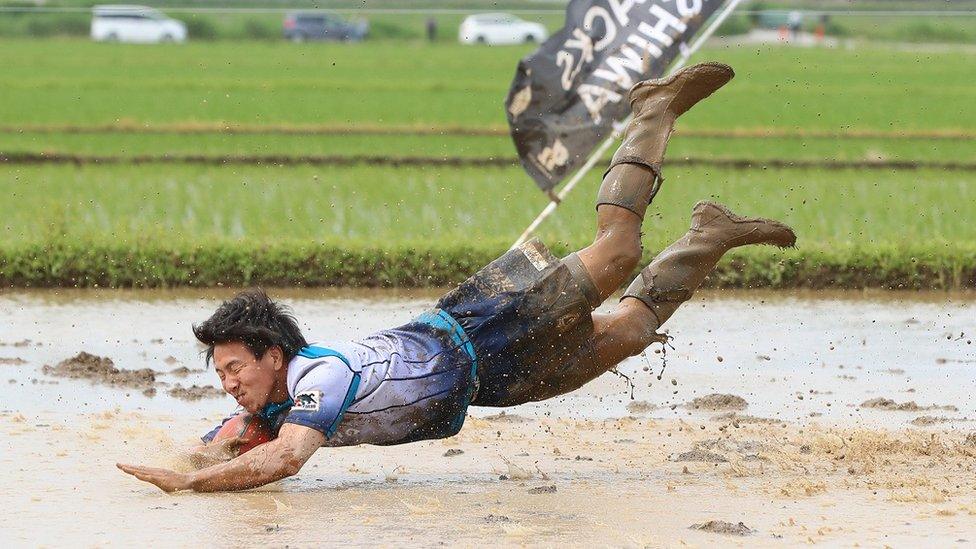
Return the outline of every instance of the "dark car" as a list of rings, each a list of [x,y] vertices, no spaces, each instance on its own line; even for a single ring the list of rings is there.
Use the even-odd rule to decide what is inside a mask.
[[[360,41],[366,37],[368,30],[368,23],[364,21],[349,22],[334,14],[322,12],[295,12],[286,14],[283,25],[284,38],[297,42],[313,40]]]

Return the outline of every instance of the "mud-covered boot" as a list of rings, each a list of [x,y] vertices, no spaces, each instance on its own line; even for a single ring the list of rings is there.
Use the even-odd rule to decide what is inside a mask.
[[[759,218],[747,218],[739,216],[723,205],[710,202],[700,202],[693,208],[691,228],[685,235],[656,256],[648,266],[644,268],[626,291],[622,299],[630,297],[638,299],[648,306],[657,318],[658,328],[670,317],[682,302],[689,300],[726,251],[736,247],[754,244],[766,244],[783,248],[795,246],[796,236],[790,227],[780,222]]]
[[[633,117],[626,130],[624,140],[613,157],[597,197],[597,207],[603,204],[610,204],[626,208],[642,218],[662,181],[661,166],[667,144],[677,118],[697,103],[711,94],[733,78],[734,73],[731,67],[717,62],[706,62],[681,69],[669,77],[639,82],[630,89],[630,100]],[[613,169],[621,164],[628,165],[628,169]]]

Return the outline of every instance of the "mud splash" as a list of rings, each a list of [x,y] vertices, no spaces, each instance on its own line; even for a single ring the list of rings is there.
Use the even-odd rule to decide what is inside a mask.
[[[712,421],[721,422],[728,422],[736,428],[741,424],[780,424],[784,423],[784,420],[741,414],[734,412],[727,412],[727,413],[715,415],[711,419]]]
[[[164,373],[168,375],[171,375],[176,377],[185,378],[189,376],[204,372],[204,369],[192,369],[185,366],[181,366],[179,367]]]
[[[726,521],[716,520],[712,520],[704,523],[693,524],[690,529],[719,534],[735,536],[746,536],[756,532],[748,527],[742,522],[735,524]]]
[[[178,383],[166,392],[172,397],[188,401],[196,401],[209,398],[220,398],[225,395],[224,391],[210,385],[200,386],[195,384],[189,387],[185,387]]]
[[[713,393],[705,396],[695,398],[684,405],[688,408],[706,411],[717,411],[742,410],[748,407],[748,402],[743,398],[738,395]]]
[[[880,397],[865,401],[860,404],[861,408],[886,410],[887,411],[895,411],[916,412],[934,410],[941,410],[954,412],[958,412],[958,407],[951,405],[939,405],[921,406],[913,401],[909,401],[900,403],[888,398]]]
[[[630,414],[646,414],[655,410],[657,406],[647,401],[639,400],[635,400],[628,403],[625,408]]]
[[[940,424],[955,422],[961,422],[970,421],[968,418],[962,417],[928,416],[919,416],[908,423],[917,426],[930,426]]]
[[[514,424],[531,422],[531,418],[524,417],[516,414],[512,414],[502,411],[500,413],[483,417],[482,419],[493,422],[507,423]]]
[[[78,355],[60,362],[54,366],[44,365],[42,369],[43,373],[51,376],[75,379],[87,379],[94,383],[113,387],[138,389],[148,396],[154,395],[156,390],[156,372],[148,367],[136,370],[123,370],[115,367],[114,363],[110,358],[98,356],[82,351]]]
[[[670,456],[670,461],[679,462],[695,462],[722,463],[742,461],[755,461],[763,459],[760,454],[767,447],[764,443],[754,440],[707,439],[694,442],[692,450]]]
[[[8,342],[0,342],[0,346],[8,346],[18,348],[24,348],[34,346],[43,346],[43,343],[39,342],[34,342],[30,339],[23,339],[18,341]]]
[[[54,366],[44,365],[41,372],[50,376],[75,379],[85,379],[97,384],[115,388],[130,388],[141,390],[145,396],[153,397],[159,388],[169,387],[168,383],[157,380],[156,376],[162,373],[150,368],[131,370],[117,368],[111,358],[99,356],[83,351],[76,356],[63,360]],[[225,392],[211,385],[200,386],[196,384],[186,387],[178,383],[167,390],[167,394],[175,398],[188,401],[197,401],[203,399],[224,397]],[[184,377],[196,371],[185,368],[177,368],[176,375]]]

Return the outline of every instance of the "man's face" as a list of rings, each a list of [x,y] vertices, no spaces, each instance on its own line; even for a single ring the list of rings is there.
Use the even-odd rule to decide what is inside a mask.
[[[282,366],[282,354],[279,347],[270,347],[261,359],[256,358],[247,346],[240,342],[229,342],[215,345],[213,357],[215,368],[221,381],[223,389],[250,413],[258,413],[268,402],[275,387],[277,372]]]

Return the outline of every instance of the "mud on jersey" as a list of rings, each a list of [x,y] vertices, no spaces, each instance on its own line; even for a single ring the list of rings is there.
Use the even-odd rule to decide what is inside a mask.
[[[381,331],[355,342],[317,342],[302,349],[288,364],[287,386],[291,401],[290,409],[271,410],[267,407],[262,413],[276,429],[283,423],[293,423],[318,430],[326,436],[325,446],[369,444],[389,445],[452,436],[460,430],[477,384],[477,362],[472,344],[456,321],[445,312],[435,309],[400,327]]]

